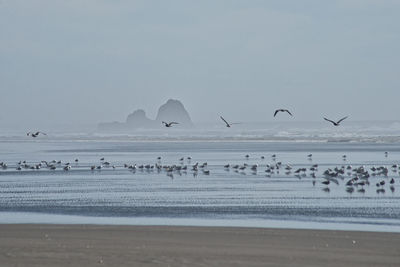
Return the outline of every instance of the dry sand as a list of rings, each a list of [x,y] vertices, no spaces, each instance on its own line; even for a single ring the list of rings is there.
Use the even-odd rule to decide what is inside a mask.
[[[400,266],[400,233],[386,233],[343,231],[297,230],[252,228],[210,227],[136,226],[63,225],[0,225],[0,266],[165,266]]]

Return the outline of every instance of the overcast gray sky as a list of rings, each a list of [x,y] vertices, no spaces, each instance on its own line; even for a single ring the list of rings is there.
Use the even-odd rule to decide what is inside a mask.
[[[337,118],[347,114],[354,120],[383,119],[399,119],[400,109],[400,1],[370,0],[316,1],[170,1],[40,0],[36,1],[0,0],[0,123],[14,122],[25,123],[45,122],[51,124],[61,120],[69,124],[119,120],[123,121],[129,113],[138,108],[144,108],[150,118],[154,118],[158,107],[169,98],[180,99],[196,122],[217,120],[219,113],[234,121],[271,121],[274,108],[287,107],[293,111],[297,120],[320,120],[322,115]]]

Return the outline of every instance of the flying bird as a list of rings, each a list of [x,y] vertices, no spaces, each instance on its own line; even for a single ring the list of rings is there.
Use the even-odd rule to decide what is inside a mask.
[[[293,116],[291,112],[289,110],[285,109],[279,109],[275,110],[274,114],[274,118],[276,116],[278,112],[286,112],[290,115]]]
[[[36,138],[39,134],[47,135],[47,134],[43,132],[38,131],[34,133],[33,132],[29,132],[28,131],[27,136],[29,136]]]
[[[334,126],[339,126],[341,122],[347,118],[349,117],[347,116],[341,119],[336,122],[331,120],[324,117],[324,121],[325,120],[332,123]]]
[[[230,128],[232,126],[230,125],[239,124],[241,123],[229,123],[221,116],[219,117],[225,122],[226,126],[226,127]]]
[[[180,124],[177,122],[169,122],[169,123],[162,121],[162,122],[165,126],[166,127],[172,127],[173,124]]]

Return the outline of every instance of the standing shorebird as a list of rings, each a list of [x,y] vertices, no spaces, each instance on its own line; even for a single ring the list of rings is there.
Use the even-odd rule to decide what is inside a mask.
[[[332,123],[334,126],[339,126],[341,122],[347,118],[349,117],[347,116],[341,119],[336,122],[331,120],[324,117],[324,121],[325,120]]]
[[[237,124],[241,124],[239,123],[229,123],[221,116],[219,117],[225,122],[226,126],[226,127],[230,128],[232,125]]]
[[[47,134],[43,132],[38,131],[36,132],[29,132],[28,131],[27,136],[30,136],[36,138],[39,134],[46,135],[47,135]]]
[[[164,127],[169,127],[167,128],[172,127],[173,124],[180,124],[177,122],[169,122],[169,123],[162,121],[162,123],[166,126]]]
[[[278,112],[286,112],[291,116],[293,116],[291,112],[287,109],[278,109],[276,110],[275,110],[274,114],[274,118],[276,116]]]

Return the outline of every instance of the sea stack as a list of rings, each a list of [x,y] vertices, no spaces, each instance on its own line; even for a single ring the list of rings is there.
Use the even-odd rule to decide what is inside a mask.
[[[184,106],[180,101],[172,99],[169,99],[166,103],[161,106],[160,107],[157,114],[156,120],[160,125],[162,121],[172,121],[179,122],[180,127],[190,128],[193,127],[193,122],[192,122],[190,117]]]
[[[129,114],[126,120],[126,124],[131,128],[150,128],[155,127],[155,121],[148,118],[147,117],[145,112],[143,109],[139,109],[133,112],[134,113]]]
[[[155,120],[151,119],[147,117],[145,111],[142,109],[138,109],[128,115],[125,122],[117,122],[117,121],[105,123],[99,123],[98,130],[102,131],[115,132],[129,132],[136,129],[163,129],[162,121],[171,122],[177,122],[180,124],[175,128],[190,128],[195,127],[190,117],[183,104],[179,100],[169,99],[166,103],[161,106],[158,110],[157,116]]]

